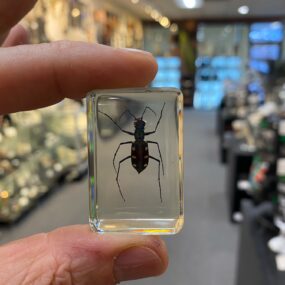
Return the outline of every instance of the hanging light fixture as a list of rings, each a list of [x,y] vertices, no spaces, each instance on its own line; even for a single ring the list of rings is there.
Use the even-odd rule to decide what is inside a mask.
[[[204,2],[204,0],[176,0],[177,5],[181,8],[186,9],[192,9],[201,8],[203,6]]]

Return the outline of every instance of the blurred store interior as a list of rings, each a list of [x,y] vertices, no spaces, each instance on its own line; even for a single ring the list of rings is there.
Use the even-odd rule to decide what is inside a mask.
[[[50,42],[64,39],[104,44],[114,47],[144,49],[154,54],[158,64],[158,72],[151,86],[156,87],[173,87],[181,89],[184,95],[185,223],[183,230],[176,236],[164,237],[169,248],[170,262],[168,271],[161,277],[128,283],[128,284],[201,285],[274,285],[285,284],[285,36],[285,0],[103,0],[39,0],[35,7],[22,22],[28,29],[32,43]],[[46,232],[61,226],[88,223],[88,182],[86,105],[84,101],[65,100],[54,106],[32,111],[5,115],[1,124],[0,139],[0,245],[39,232]]]

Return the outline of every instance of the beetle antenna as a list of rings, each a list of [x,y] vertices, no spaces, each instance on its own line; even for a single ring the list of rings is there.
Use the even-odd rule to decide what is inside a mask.
[[[110,119],[116,126],[120,128],[120,127],[116,121],[109,115],[108,114],[103,112],[99,110],[98,111],[98,112],[104,115]]]
[[[118,121],[119,123],[124,114],[128,113],[129,115],[135,119],[137,118],[135,117],[128,109],[124,111],[121,115]]]
[[[158,126],[160,123],[162,116],[164,108],[166,103],[164,101],[163,107],[162,107],[159,119],[156,125],[155,132],[157,130]]]
[[[128,131],[121,128],[121,127],[111,116],[106,113],[102,112],[103,111],[98,110],[98,112],[104,115],[110,119],[121,131],[129,135],[134,135],[134,133]]]
[[[146,106],[142,114],[141,118],[143,119],[144,115],[147,110],[151,110],[149,111],[153,112],[154,115],[157,116],[155,111],[151,108],[147,106],[147,108]]]

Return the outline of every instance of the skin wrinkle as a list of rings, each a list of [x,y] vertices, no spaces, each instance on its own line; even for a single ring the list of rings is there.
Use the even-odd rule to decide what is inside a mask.
[[[68,253],[63,250],[56,248],[61,245],[59,244],[50,243],[53,250],[52,250],[55,262],[56,262],[58,270],[54,273],[53,280],[51,284],[56,285],[62,285],[60,284],[69,285],[73,284],[75,285],[79,285],[82,283],[78,280],[82,280],[84,276],[88,276],[87,272],[88,273],[94,271],[94,264],[98,264],[104,263],[108,264],[108,262],[102,253],[98,254],[100,250],[95,251],[90,251],[87,253],[85,248],[83,251],[81,247],[71,247]],[[88,256],[87,261],[89,262],[84,262],[81,257],[79,260],[73,257],[80,256],[84,257]],[[83,269],[82,264],[87,264],[91,267],[85,266]],[[97,270],[97,274],[100,276],[99,270]],[[107,284],[106,282],[101,284]],[[102,266],[99,267],[101,270]],[[81,270],[78,269],[81,268]]]
[[[53,78],[53,83],[55,87],[56,92],[59,94],[59,97],[64,98],[65,96],[65,95],[62,89],[61,80],[59,78],[59,74],[58,70],[55,65],[55,62],[53,61],[51,61],[51,74],[52,72],[51,78]]]
[[[74,280],[72,274],[72,272],[71,259],[67,259],[67,260],[58,265],[58,267],[56,271],[53,276],[53,279],[51,283],[53,285],[60,285],[62,284],[69,285],[76,284],[72,281]]]
[[[82,267],[80,264],[81,270],[76,269],[72,271],[72,279],[75,285],[76,284],[89,284],[88,282],[88,278],[85,277],[88,276],[94,276],[93,280],[98,280],[96,281],[100,284],[109,284],[111,281],[113,285],[114,276],[113,278],[112,274],[111,265],[108,259],[99,260],[95,257],[89,256],[86,260],[85,264],[89,263],[89,266]],[[76,268],[76,264],[74,264],[72,268]],[[94,266],[96,263],[96,270],[94,270]]]
[[[15,255],[21,260],[26,261],[21,263],[21,269],[16,272],[16,273],[12,275],[12,281],[10,277],[9,281],[5,282],[5,285],[11,284],[12,285],[16,284],[31,285],[33,281],[36,285],[35,281],[42,277],[46,275],[46,271],[40,273],[40,277],[34,276],[34,272],[41,272],[36,269],[38,264],[42,262],[47,264],[45,255],[46,249],[45,244],[42,242],[39,244],[36,243],[37,247],[30,250],[27,248],[21,250],[23,251],[18,251],[17,248],[18,246],[16,242],[12,242],[7,245],[0,248],[0,255],[2,251],[6,252],[8,248],[8,257],[5,261],[5,265],[11,263],[11,271],[14,267],[13,265],[14,263]],[[30,240],[32,244],[33,239],[35,242],[43,240],[44,234],[41,234],[36,236]],[[27,251],[30,255],[30,259],[26,259]],[[16,253],[14,254],[9,254],[9,251]],[[52,268],[49,265],[48,268]],[[20,283],[19,280],[23,280]],[[32,257],[31,255],[32,252]],[[50,283],[45,283],[48,284]]]
[[[26,285],[35,284],[39,285],[40,284],[47,284],[45,285],[51,284],[52,276],[52,270],[49,269],[52,268],[48,265],[47,267],[46,261],[48,258],[48,256],[44,255],[39,258],[34,259],[31,265],[25,275],[24,281],[21,282],[21,284]],[[41,264],[45,264],[45,270],[43,271],[39,270],[39,268]]]
[[[60,260],[59,261],[58,255],[59,255],[58,251],[55,247],[55,245],[53,241],[52,240],[51,235],[49,232],[46,236],[46,241],[50,250],[50,252],[54,265],[55,270],[54,271],[52,275],[52,279],[51,284],[54,285],[59,285],[58,280],[61,280],[61,274],[62,266],[66,267],[66,261],[67,259],[67,264],[69,264],[68,260],[70,260],[70,258],[66,259],[66,255],[64,256],[60,256]],[[60,253],[62,252],[59,249]],[[71,279],[70,276],[69,279],[70,280]]]
[[[100,277],[102,280],[102,276],[106,276],[104,281],[99,284],[108,284],[111,279],[112,283],[110,284],[114,284],[114,276],[112,276],[113,270],[112,272],[113,265],[112,260],[112,256],[109,256],[103,253],[105,252],[99,248],[92,250],[89,248],[73,246],[71,248],[71,253],[74,251],[77,255],[78,253],[82,256],[85,256],[86,262],[81,261],[77,262],[76,259],[72,262],[72,268],[78,268],[72,271],[72,279],[74,282],[74,284],[79,284],[78,281],[84,279],[80,276],[89,276],[85,273],[90,273],[94,272],[94,266],[96,263],[97,267],[96,272],[96,276]],[[88,264],[89,266],[82,267],[82,264]],[[74,262],[80,263],[75,265]],[[81,283],[84,284],[86,283]]]
[[[23,279],[22,275],[24,275],[24,279],[26,275],[26,270],[27,270],[25,267],[23,268],[18,272],[11,277],[12,281],[12,283],[8,283],[8,280],[1,280],[6,282],[4,283],[8,285],[11,284],[11,285],[14,284],[19,284],[18,280],[22,280]],[[6,261],[8,265],[10,263]]]

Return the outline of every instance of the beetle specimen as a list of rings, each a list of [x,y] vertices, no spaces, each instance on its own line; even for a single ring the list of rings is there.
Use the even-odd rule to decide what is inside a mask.
[[[134,136],[135,141],[128,141],[120,143],[114,155],[113,160],[113,166],[115,170],[116,174],[116,180],[119,190],[121,196],[124,202],[126,201],[121,188],[119,181],[119,176],[121,165],[124,161],[131,160],[132,166],[139,174],[147,168],[150,159],[156,161],[158,164],[158,179],[160,198],[161,203],[162,201],[162,194],[160,178],[160,170],[162,167],[162,172],[164,176],[164,166],[160,149],[159,143],[154,141],[149,140],[145,141],[145,137],[154,134],[157,130],[160,123],[165,105],[164,103],[160,113],[160,116],[157,122],[154,130],[149,132],[145,132],[146,123],[144,120],[144,116],[147,110],[151,111],[156,115],[155,111],[151,107],[146,106],[141,116],[142,117],[136,117],[128,110],[124,111],[121,115],[118,121],[119,122],[123,115],[128,114],[134,119],[133,124],[134,122],[135,131],[131,132],[123,129],[111,116],[106,113],[99,111],[98,112],[104,115],[110,119],[122,132],[132,136]],[[116,157],[122,145],[126,145],[131,143],[131,155],[128,156],[119,161],[118,168],[116,170],[115,161]],[[149,144],[153,144],[156,145],[158,150],[160,159],[149,155]]]

